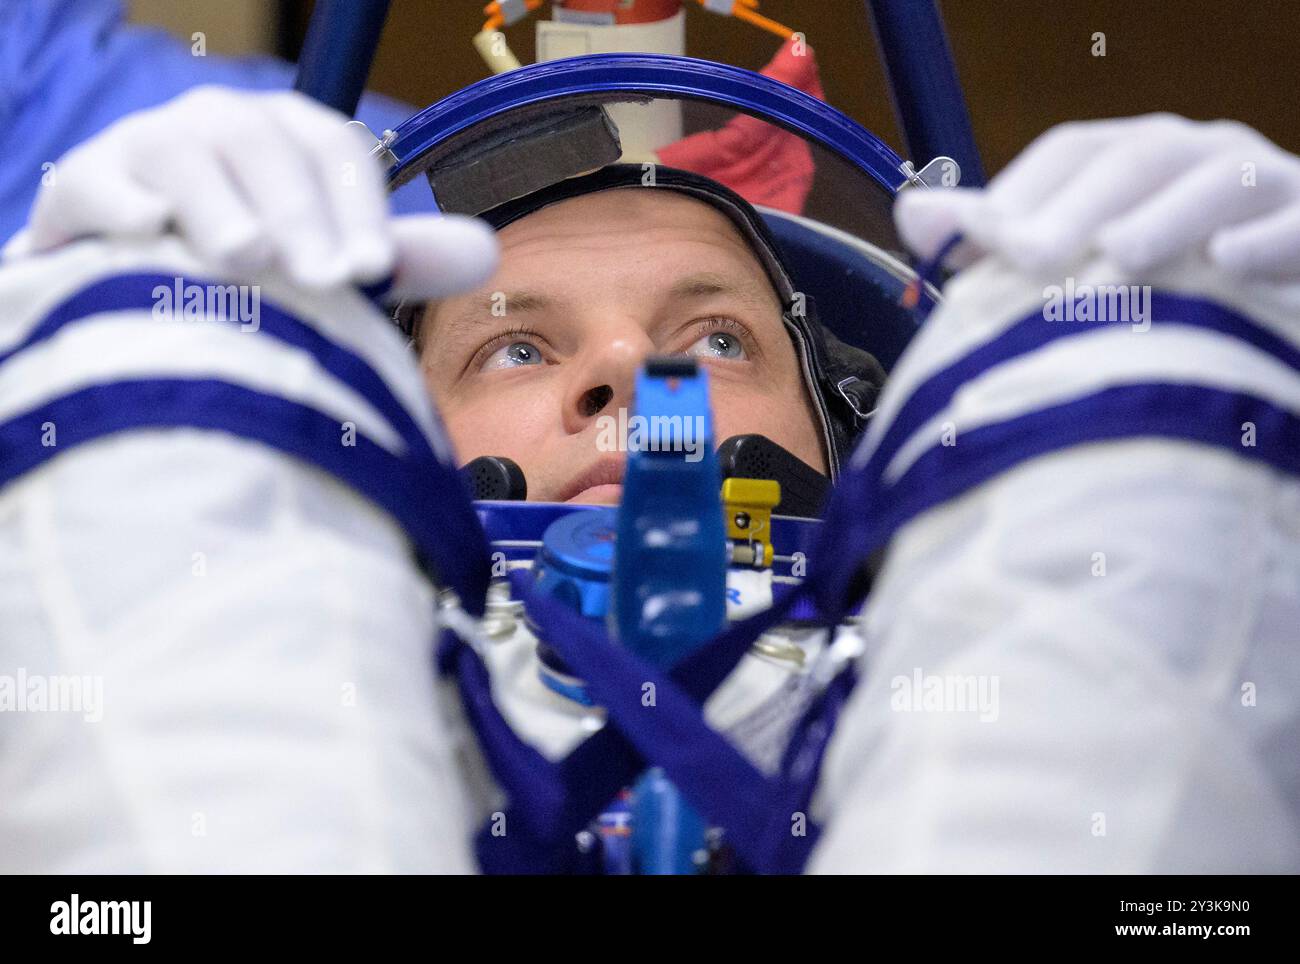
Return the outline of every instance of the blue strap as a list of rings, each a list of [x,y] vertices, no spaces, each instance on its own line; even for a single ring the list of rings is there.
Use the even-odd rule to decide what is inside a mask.
[[[684,692],[697,702],[702,703],[721,685],[759,637],[785,619],[804,597],[800,587],[781,587],[774,595],[773,604],[767,609],[729,625],[708,645],[692,653],[673,667],[671,677]]]
[[[954,498],[998,474],[1041,455],[1089,442],[1148,437],[1187,441],[1224,449],[1246,460],[1262,462],[1287,474],[1300,475],[1300,418],[1266,400],[1243,393],[1201,385],[1156,383],[1115,386],[1085,397],[966,432],[959,446],[937,446],[924,453],[894,485],[897,496],[889,516],[891,530],[923,511]],[[1242,445],[1242,425],[1248,422],[1256,427],[1254,446]]]
[[[548,639],[618,726],[609,725],[583,743],[548,773],[537,770],[498,775],[514,806],[506,812],[506,825],[526,824],[535,834],[494,836],[485,827],[476,841],[481,865],[486,872],[556,871],[575,834],[647,766],[647,759],[664,768],[698,808],[722,823],[751,866],[774,870],[781,866],[770,842],[806,849],[816,837],[795,838],[789,832],[789,805],[754,806],[759,801],[793,800],[804,793],[766,778],[705,723],[698,705],[719,686],[759,635],[780,621],[800,599],[797,591],[781,596],[771,608],[732,626],[709,647],[682,659],[666,676],[610,641],[602,629],[556,602],[533,591],[525,573],[511,573],[514,592],[523,601],[530,618],[548,627]],[[477,732],[488,761],[508,759],[521,752],[515,734],[486,726]],[[563,787],[564,805],[543,815],[527,813],[534,799],[544,799],[556,780]],[[491,700],[490,685],[482,679],[462,691],[467,702],[479,705]],[[643,684],[655,683],[655,708],[641,706]],[[639,726],[648,712],[655,714],[655,727]],[[770,830],[773,819],[779,820],[778,834]],[[720,766],[728,775],[719,781]]]
[[[407,519],[417,511],[427,517],[420,528],[428,533],[435,512],[442,530],[441,538],[420,542],[423,562],[432,568],[441,582],[457,592],[467,610],[477,616],[483,614],[487,586],[490,580],[490,554],[487,539],[454,467],[438,457],[425,433],[383,380],[362,358],[271,303],[259,302],[258,332],[307,352],[326,370],[357,392],[390,422],[402,438],[419,479],[406,488],[402,515],[384,506],[399,519]],[[174,288],[178,276],[144,273],[115,276],[93,283],[65,299],[47,313],[18,345],[0,354],[0,366],[20,352],[49,339],[69,325],[106,312],[153,309],[156,287]],[[328,448],[340,449],[336,421]],[[204,285],[220,283],[180,278],[182,284]],[[222,320],[237,325],[240,320],[205,317],[203,324]],[[417,530],[403,522],[414,541]],[[244,434],[257,439],[251,426]]]
[[[559,810],[542,815],[548,820],[545,824],[524,815],[531,799],[527,792],[516,792],[505,814],[507,827],[522,825],[535,828],[532,834],[508,833],[504,836],[495,836],[490,825],[482,829],[476,837],[475,848],[480,867],[487,874],[560,873],[564,871],[573,846],[574,835],[588,825],[610,802],[621,789],[632,784],[647,765],[629,741],[614,727],[607,726],[582,743],[554,767],[553,771],[564,791]]]
[[[961,446],[936,446],[924,453],[893,486],[884,486],[879,476],[889,459],[878,453],[834,491],[808,587],[828,583],[842,590],[822,611],[846,613],[859,602],[861,563],[884,547],[892,533],[919,513],[956,497],[1008,469],[1040,455],[1092,441],[1139,437],[1172,438],[1217,446],[1292,474],[1300,474],[1300,419],[1264,399],[1205,386],[1157,383],[1121,386],[964,433]],[[836,718],[854,684],[852,673],[841,674],[796,728],[782,767],[783,781],[765,780],[707,727],[694,701],[703,698],[742,654],[741,637],[756,638],[753,620],[739,624],[675,668],[670,681],[610,642],[603,632],[550,600],[537,598],[520,573],[514,588],[534,620],[552,630],[551,643],[609,713],[612,724],[578,750],[615,749],[618,757],[597,775],[618,772],[626,783],[628,770],[638,763],[611,731],[618,727],[643,759],[662,766],[698,807],[724,825],[744,858],[757,870],[795,866],[807,849],[783,848],[774,816],[788,818],[789,810],[778,802],[807,806]],[[1048,325],[1034,317],[927,381],[919,403],[909,398],[910,418],[919,426],[950,399],[960,385],[984,369],[1063,335],[1082,333],[1088,326]],[[1241,337],[1300,369],[1295,349],[1259,326],[1216,305],[1172,296],[1155,300],[1161,312],[1186,311],[1177,321]],[[654,681],[658,706],[653,712],[640,705],[641,686]],[[1241,425],[1248,421],[1256,425],[1256,446],[1241,445]],[[687,665],[709,679],[677,676]]]
[[[258,329],[248,334],[263,334],[306,352],[324,369],[355,390],[389,421],[414,455],[434,457],[429,441],[406,408],[394,396],[386,383],[364,360],[349,349],[330,340],[316,330],[272,303],[259,300]],[[14,348],[0,354],[0,367],[17,354],[53,337],[66,327],[94,315],[115,312],[151,310],[159,302],[154,293],[159,286],[171,292],[176,285],[203,287],[228,285],[208,279],[193,279],[182,276],[142,273],[112,276],[95,282],[67,297],[48,312]],[[241,319],[205,316],[202,321],[188,322],[176,317],[175,324],[224,323],[239,326]],[[174,307],[172,316],[180,315],[180,307]]]
[[[868,580],[863,565],[844,566],[844,557],[865,562],[883,546],[881,530],[892,531],[923,509],[910,510],[886,489],[883,472],[911,436],[948,406],[958,390],[982,373],[1065,337],[1085,335],[1116,323],[1112,321],[1046,321],[1040,312],[1020,320],[995,338],[928,378],[908,397],[865,462],[853,459],[829,499],[818,544],[809,554],[809,581],[820,610],[832,616],[850,613],[864,597]],[[1300,373],[1300,349],[1254,321],[1213,301],[1156,291],[1151,294],[1152,325],[1181,325],[1230,336],[1269,354]],[[960,445],[945,448],[969,466],[967,479],[934,480],[924,504],[929,507],[956,496],[1002,470],[986,459],[977,460],[969,444],[972,433],[966,432]],[[1032,456],[1013,445],[999,455],[1004,468]],[[863,508],[889,504],[892,522]],[[1153,434],[1169,436],[1176,424],[1145,433],[1134,431],[1131,435]],[[1063,434],[1058,447],[1074,444]],[[931,454],[931,460],[944,460],[943,453]],[[1262,458],[1259,448],[1246,457]]]
[[[606,726],[574,749],[548,773],[529,769],[523,772],[495,774],[513,803],[505,812],[507,826],[524,825],[535,829],[534,835],[512,833],[497,837],[490,826],[480,831],[475,844],[479,863],[485,873],[559,873],[564,870],[575,834],[588,825],[620,790],[630,785],[649,765],[636,748],[615,726]],[[701,703],[718,687],[757,637],[782,620],[804,600],[801,593],[795,591],[777,596],[772,607],[730,627],[718,639],[673,666],[670,679]],[[519,742],[512,730],[486,729],[476,732],[488,760],[502,760],[524,751],[518,747],[490,745],[496,742]],[[538,814],[527,813],[533,800],[549,799],[553,779],[563,788],[560,808]],[[492,702],[489,681],[472,681],[462,693],[464,699],[480,705]],[[527,576],[517,571],[510,574],[515,594],[527,594],[530,618],[537,619],[536,594],[519,585]]]
[[[438,670],[441,675],[454,677],[463,696],[462,702],[467,719],[478,736],[485,760],[511,801],[527,800],[528,805],[507,816],[507,831],[516,820],[529,836],[538,837],[546,832],[548,823],[563,806],[563,792],[553,766],[535,749],[518,738],[491,698],[490,675],[479,654],[459,640],[451,630],[444,630],[437,651]]]
[[[850,663],[815,701],[795,727],[782,759],[779,771],[792,785],[805,788],[807,793],[802,803],[806,807],[818,781],[824,755],[841,712],[858,681],[856,666]]]
[[[425,502],[412,496],[424,492],[432,505],[464,495],[456,475],[428,473],[428,464],[398,457],[359,432],[352,446],[342,445],[338,420],[314,409],[276,396],[213,379],[140,379],[92,386],[46,401],[0,425],[0,488],[58,455],[85,443],[126,430],[150,428],[192,428],[221,431],[265,444],[332,474],[381,507],[401,524],[425,565],[432,565],[441,579],[461,587],[467,609],[474,601],[475,580],[482,581],[484,596],[489,569],[478,573],[450,550],[461,535],[434,514]],[[42,428],[47,422],[57,426],[56,446],[42,445]]]
[[[927,286],[941,287],[944,261],[964,239],[963,234],[957,233],[948,237],[933,254],[930,258],[921,261],[916,268],[916,275],[904,289],[900,302],[905,307],[911,302],[913,312],[919,323],[927,320],[937,303],[928,293]]]
[[[1117,325],[1115,321],[1046,321],[1040,311],[1015,323],[998,336],[931,376],[911,393],[870,455],[870,461],[880,474],[911,436],[949,405],[958,390],[984,372],[1066,337],[1079,336]],[[1269,354],[1300,372],[1300,351],[1294,345],[1250,319],[1220,304],[1207,300],[1158,291],[1151,293],[1152,326],[1179,325],[1231,336]]]
[[[725,825],[738,850],[750,857],[763,835],[763,821],[768,815],[758,808],[746,807],[741,813],[727,806],[727,793],[752,801],[769,799],[774,793],[766,778],[705,722],[700,707],[661,671],[625,648],[611,643],[602,629],[560,603],[532,591],[526,579],[515,583],[533,620],[547,627],[547,640],[574,673],[582,679],[589,694],[642,755],[664,769],[693,805],[716,823]],[[645,706],[646,692],[653,692],[653,705]]]

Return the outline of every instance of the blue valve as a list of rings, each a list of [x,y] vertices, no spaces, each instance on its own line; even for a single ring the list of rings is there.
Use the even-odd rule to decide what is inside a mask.
[[[545,531],[540,552],[534,564],[533,572],[536,589],[565,603],[584,617],[601,620],[607,615],[610,575],[614,554],[617,517],[614,509],[596,509],[571,512],[552,522]]]
[[[637,378],[635,424],[631,433],[622,499],[618,509],[578,510],[548,525],[533,571],[538,588],[590,619],[605,618],[618,641],[658,667],[667,668],[714,636],[726,622],[727,539],[721,492],[721,472],[714,445],[706,374],[691,359],[667,358],[649,361]],[[605,873],[686,874],[701,872],[701,857],[708,853],[707,823],[659,768],[652,768],[602,815],[598,823]],[[552,690],[576,702],[591,705],[581,681],[574,678],[538,631],[541,680]]]
[[[636,873],[643,875],[690,875],[703,872],[708,860],[707,823],[689,804],[660,768],[654,766],[637,781],[632,793],[632,857]]]
[[[543,536],[542,547],[534,563],[533,576],[537,590],[562,602],[587,619],[604,620],[607,616],[617,517],[614,509],[576,510],[557,519],[548,526]],[[567,666],[548,644],[541,627],[531,626],[538,638],[539,678],[549,689],[582,705],[592,705],[581,680],[574,677]]]
[[[714,445],[707,378],[692,359],[651,359],[637,378],[636,415],[641,433],[631,433],[623,493],[619,508],[610,601],[610,621],[620,643],[662,668],[669,667],[716,634],[726,621],[726,535],[721,497],[721,473]],[[707,851],[706,823],[659,768],[651,768],[633,788],[632,851],[641,874],[689,874],[699,872],[699,856]]]
[[[622,644],[660,668],[667,668],[717,633],[725,623],[726,545],[720,470],[714,444],[706,374],[689,358],[650,359],[636,381],[636,415],[640,432],[632,431],[618,520],[611,594],[611,628]]]

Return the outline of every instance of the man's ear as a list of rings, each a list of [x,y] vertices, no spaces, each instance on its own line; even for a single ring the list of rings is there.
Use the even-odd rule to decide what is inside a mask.
[[[404,301],[394,310],[393,317],[399,328],[408,338],[417,356],[422,355],[427,335],[428,324],[436,312],[438,302],[413,303]]]
[[[423,303],[416,308],[411,324],[411,340],[418,358],[422,356],[426,338],[426,319],[429,315],[430,303]]]
[[[401,300],[392,308],[391,317],[395,325],[413,344],[415,340],[415,327],[423,308],[422,304],[409,301]]]

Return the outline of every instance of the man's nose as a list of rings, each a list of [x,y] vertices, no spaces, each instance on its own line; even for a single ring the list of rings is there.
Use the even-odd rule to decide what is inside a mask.
[[[616,413],[620,407],[631,407],[637,371],[646,358],[654,352],[654,342],[639,325],[627,325],[607,332],[595,339],[588,350],[583,352],[574,368],[574,376],[565,407],[565,426],[568,432],[579,433],[593,419],[604,413]]]

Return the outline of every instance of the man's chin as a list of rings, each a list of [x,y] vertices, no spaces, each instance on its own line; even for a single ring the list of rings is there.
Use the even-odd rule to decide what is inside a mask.
[[[621,499],[623,487],[621,484],[600,484],[586,489],[564,501],[571,504],[617,505]]]

